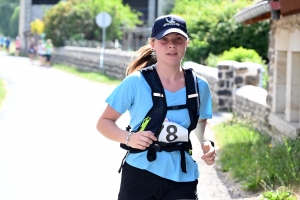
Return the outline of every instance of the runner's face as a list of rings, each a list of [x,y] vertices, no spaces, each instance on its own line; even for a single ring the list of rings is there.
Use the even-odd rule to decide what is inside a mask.
[[[186,38],[182,35],[178,33],[170,33],[159,40],[155,39],[153,43],[151,43],[151,45],[154,51],[156,51],[156,55],[158,63],[159,62],[164,62],[165,64],[174,65],[180,65],[181,61],[183,58],[185,54],[186,49],[188,42]]]

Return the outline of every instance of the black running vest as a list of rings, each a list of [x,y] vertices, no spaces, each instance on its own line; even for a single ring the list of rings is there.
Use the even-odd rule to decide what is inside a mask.
[[[196,128],[198,121],[199,116],[200,100],[200,95],[199,95],[197,78],[195,72],[191,69],[183,69],[184,71],[186,92],[186,104],[182,105],[171,106],[167,106],[167,103],[165,95],[163,86],[156,70],[155,65],[154,65],[141,69],[140,71],[151,88],[153,105],[146,115],[143,121],[137,130],[133,130],[132,132],[145,131],[149,130],[154,133],[157,139],[160,133],[162,125],[166,117],[167,111],[170,110],[188,109],[191,124],[188,128],[188,133],[190,136],[190,132]],[[145,150],[142,150],[129,147],[122,143],[120,145],[122,149],[128,150],[122,162],[119,172],[121,171],[124,161],[128,153],[138,153],[144,151],[148,151],[147,156],[148,161],[151,162],[156,159],[156,152],[165,151],[169,152],[174,151],[180,151],[181,157],[181,165],[182,171],[186,173],[186,166],[184,150],[185,151],[192,155],[192,145],[189,137],[189,142],[172,143],[168,143],[160,142],[156,141]],[[125,129],[130,132],[130,125]]]

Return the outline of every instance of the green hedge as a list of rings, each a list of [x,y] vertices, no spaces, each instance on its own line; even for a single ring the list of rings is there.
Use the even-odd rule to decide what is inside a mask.
[[[267,66],[265,62],[255,50],[251,49],[247,49],[242,47],[236,48],[232,47],[234,48],[230,48],[230,50],[224,52],[218,56],[214,55],[215,54],[210,53],[205,63],[207,66],[216,67],[217,67],[217,63],[224,60],[233,60],[239,62],[251,62],[256,63],[262,65],[264,69],[263,74],[262,87],[266,89],[267,89],[268,75],[268,70]]]
[[[238,47],[242,46],[245,48],[254,50],[265,60],[267,60],[268,39],[268,35],[270,27],[268,20],[249,25],[245,25],[235,22],[234,15],[238,13],[242,9],[254,3],[250,0],[241,0],[233,2],[228,0],[201,0],[203,1],[195,0],[176,0],[173,12],[180,15],[186,19],[191,40],[187,51],[185,60],[191,60],[198,63],[205,64],[205,61],[210,53],[217,55],[233,47]]]
[[[141,14],[131,9],[128,5],[123,5],[121,0],[85,0],[84,2],[81,0],[70,0],[68,1],[61,1],[45,13],[43,20],[45,24],[45,32],[47,38],[51,38],[55,46],[63,46],[65,40],[71,39],[80,39],[102,41],[102,29],[96,24],[95,19],[98,13],[105,11],[109,13],[112,17],[112,23],[106,30],[106,39],[113,41],[122,37],[123,32],[120,26],[124,26],[128,29],[133,28],[142,22],[138,18]]]
[[[237,48],[233,47],[229,50],[225,51],[221,54],[219,56],[213,55],[214,54],[210,53],[206,61],[206,65],[213,67],[216,67],[218,62],[225,60],[233,60],[239,62],[252,62],[264,65],[265,63],[258,53],[254,50],[252,49],[248,49],[241,47]]]

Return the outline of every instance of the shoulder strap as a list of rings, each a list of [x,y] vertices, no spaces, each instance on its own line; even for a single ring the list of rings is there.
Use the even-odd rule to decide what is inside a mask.
[[[151,89],[151,93],[153,105],[151,109],[148,112],[143,122],[138,129],[138,131],[144,130],[147,125],[147,130],[151,130],[157,137],[160,131],[160,126],[156,126],[159,124],[162,124],[166,116],[167,110],[167,103],[166,101],[164,89],[156,70],[157,69],[153,66],[149,66],[151,67],[144,68],[140,70],[145,79],[149,85]]]
[[[199,116],[200,100],[200,94],[198,90],[198,84],[197,77],[195,73],[192,68],[190,68],[184,70],[185,74],[186,95],[187,108],[188,108],[191,123],[188,129],[189,131],[190,132],[196,128],[198,121]]]
[[[145,118],[142,123],[138,129],[138,131],[144,130],[147,126],[147,130],[151,130],[155,135],[157,138],[161,130],[162,125],[167,113],[167,104],[166,100],[163,86],[155,68],[154,65],[140,70],[145,79],[149,85],[151,89],[151,93],[153,105],[151,109],[148,112]],[[150,163],[156,159],[156,152],[154,147],[157,145],[157,142],[153,142],[151,146],[148,149],[147,158]]]

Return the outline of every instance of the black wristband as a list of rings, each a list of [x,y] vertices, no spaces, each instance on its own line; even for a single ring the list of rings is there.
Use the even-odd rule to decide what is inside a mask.
[[[206,141],[209,141],[214,148],[214,141],[210,140],[203,140],[202,144],[203,143]]]

